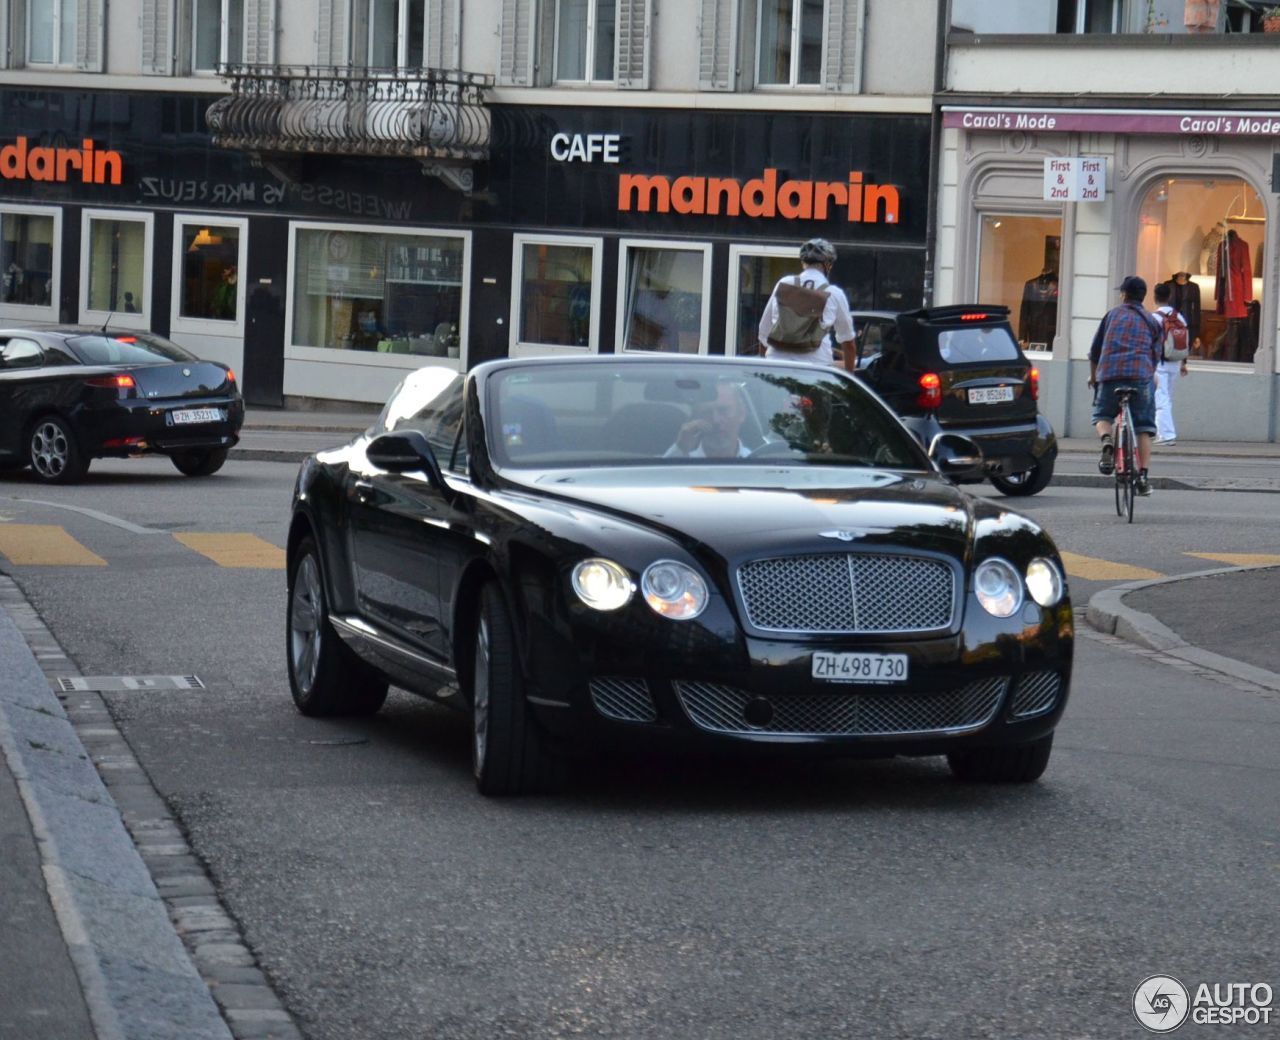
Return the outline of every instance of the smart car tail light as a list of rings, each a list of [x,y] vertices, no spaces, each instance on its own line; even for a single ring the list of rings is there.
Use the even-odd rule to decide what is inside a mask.
[[[1038,401],[1039,393],[1039,384],[1040,374],[1038,368],[1032,367],[1029,373],[1029,383],[1028,383],[1031,399]]]
[[[919,391],[916,401],[918,407],[928,410],[937,410],[942,404],[941,378],[935,373],[924,373],[919,378]]]

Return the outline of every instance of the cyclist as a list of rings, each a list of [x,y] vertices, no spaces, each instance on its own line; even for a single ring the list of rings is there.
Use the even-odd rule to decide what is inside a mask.
[[[1137,495],[1148,496],[1151,492],[1148,474],[1152,440],[1156,431],[1153,396],[1153,379],[1161,354],[1163,337],[1160,326],[1143,306],[1148,287],[1142,278],[1132,275],[1124,278],[1119,287],[1123,301],[1104,316],[1095,335],[1090,352],[1090,387],[1096,390],[1092,419],[1101,441],[1100,472],[1108,475],[1114,472],[1113,421],[1118,411],[1116,387],[1131,386],[1137,391],[1130,396],[1129,406],[1138,437],[1139,473],[1136,489]]]

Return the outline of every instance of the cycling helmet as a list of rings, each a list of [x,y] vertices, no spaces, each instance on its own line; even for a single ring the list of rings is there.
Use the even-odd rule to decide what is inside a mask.
[[[830,242],[821,238],[815,238],[804,243],[800,248],[799,257],[802,263],[809,264],[821,264],[834,263],[837,258],[836,250]]]

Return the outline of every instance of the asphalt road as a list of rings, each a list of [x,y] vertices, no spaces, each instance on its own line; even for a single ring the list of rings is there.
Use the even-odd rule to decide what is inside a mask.
[[[238,531],[283,545],[293,466],[239,462],[207,482],[183,480],[165,462],[97,463],[91,482],[75,490],[0,483],[0,518],[9,523],[61,525],[106,566],[14,566],[2,560],[85,674],[199,674],[207,691],[110,694],[112,711],[150,778],[176,811],[232,914],[304,1032],[314,1040],[527,1037],[711,1038],[1143,1036],[1129,1010],[1134,986],[1157,971],[1192,981],[1266,981],[1280,989],[1275,790],[1280,761],[1280,700],[1182,667],[1081,628],[1073,694],[1045,781],[1021,790],[956,785],[940,761],[752,765],[633,759],[583,769],[563,795],[496,803],[478,798],[470,781],[464,721],[400,693],[369,722],[312,722],[292,710],[283,666],[283,571],[219,566],[173,536]],[[1047,523],[1064,549],[1090,559],[1175,575],[1214,566],[1188,553],[1280,553],[1275,496],[1166,491],[1141,502],[1138,525],[1118,523],[1107,492],[1055,488],[1019,506]],[[23,498],[87,508],[150,530],[144,533]],[[1077,605],[1114,580],[1077,577],[1070,582]]]

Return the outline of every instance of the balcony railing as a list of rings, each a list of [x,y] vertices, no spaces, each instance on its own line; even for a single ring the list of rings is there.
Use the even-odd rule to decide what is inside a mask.
[[[215,145],[273,156],[312,154],[413,157],[425,160],[483,160],[489,156],[490,120],[484,93],[493,83],[489,76],[433,69],[378,69],[318,66],[224,65],[219,73],[230,81],[232,93],[213,102],[206,115]]]

